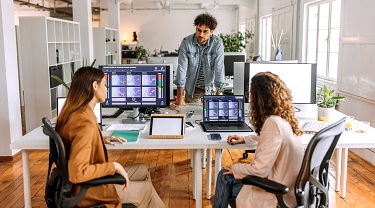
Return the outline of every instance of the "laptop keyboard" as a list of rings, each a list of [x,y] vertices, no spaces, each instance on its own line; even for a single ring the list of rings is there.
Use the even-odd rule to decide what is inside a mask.
[[[231,124],[227,123],[226,124],[222,123],[224,124],[209,124],[210,127],[243,127],[243,124],[241,123],[235,123]]]

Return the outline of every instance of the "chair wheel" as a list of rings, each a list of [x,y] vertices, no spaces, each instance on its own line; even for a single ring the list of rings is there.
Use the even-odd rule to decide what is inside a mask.
[[[244,154],[243,152],[243,157],[244,159],[248,158],[248,154],[245,152]]]

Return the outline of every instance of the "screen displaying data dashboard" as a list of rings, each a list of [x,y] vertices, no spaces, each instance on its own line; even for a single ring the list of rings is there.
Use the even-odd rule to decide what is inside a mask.
[[[108,89],[105,102],[101,105],[104,107],[164,107],[169,106],[170,102],[170,88],[171,82],[170,75],[171,65],[139,64],[135,64],[133,65],[103,66],[99,66],[105,74],[107,82],[106,85]]]

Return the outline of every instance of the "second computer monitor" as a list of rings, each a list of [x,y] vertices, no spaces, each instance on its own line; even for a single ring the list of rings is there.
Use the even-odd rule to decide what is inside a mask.
[[[316,100],[316,87],[317,71],[316,64],[306,63],[282,63],[260,62],[248,62],[244,63],[235,63],[234,84],[234,94],[245,94],[245,102],[250,102],[249,98],[251,79],[254,75],[260,72],[265,72],[269,71],[279,76],[290,90],[292,94],[293,99],[293,103],[298,104],[315,104]]]
[[[224,60],[225,72],[225,76],[233,76],[234,74],[234,63],[237,62],[245,62],[246,60],[246,53],[244,52],[225,52],[224,55]]]

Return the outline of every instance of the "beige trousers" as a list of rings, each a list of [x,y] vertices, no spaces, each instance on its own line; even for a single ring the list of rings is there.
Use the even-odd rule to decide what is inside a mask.
[[[195,89],[193,95],[193,97],[192,97],[185,92],[185,102],[188,103],[202,103],[202,99],[205,94],[205,90],[204,89],[196,88]]]
[[[118,194],[122,203],[129,203],[133,204],[137,207],[142,208],[162,208],[166,207],[154,188],[150,177],[149,166],[145,164],[133,164],[135,165],[125,166],[124,168],[128,174],[129,178],[129,186],[124,194],[122,190],[124,185],[115,185]]]

